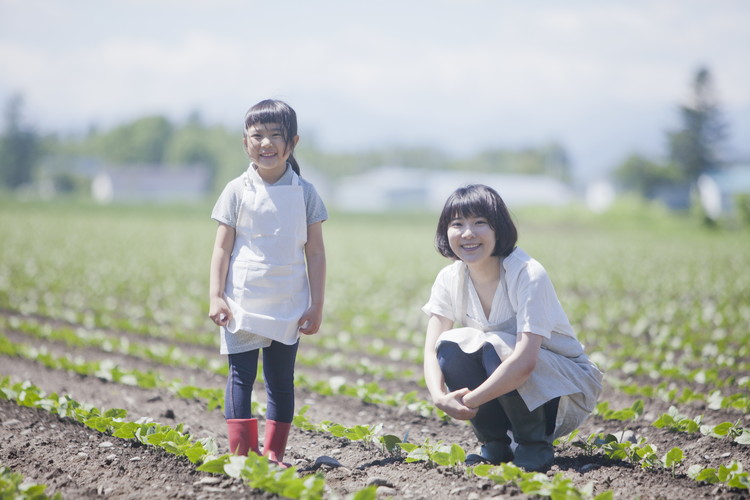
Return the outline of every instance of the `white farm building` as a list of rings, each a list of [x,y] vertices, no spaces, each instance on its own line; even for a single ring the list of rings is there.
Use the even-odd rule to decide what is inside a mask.
[[[486,184],[496,189],[510,208],[526,205],[563,205],[572,201],[574,197],[572,189],[561,181],[547,176],[511,174],[495,174],[479,172],[443,171],[386,166],[368,171],[362,174],[343,178],[336,185],[331,203],[341,210],[360,212],[377,212],[391,210],[420,210],[439,211],[452,191],[461,186],[474,183]]]
[[[104,204],[115,202],[151,202],[155,203],[186,202],[198,201],[206,197],[210,187],[210,172],[204,167],[184,167],[176,168],[157,166],[127,166],[129,167],[101,171],[94,176],[91,187],[92,195],[97,202]]]

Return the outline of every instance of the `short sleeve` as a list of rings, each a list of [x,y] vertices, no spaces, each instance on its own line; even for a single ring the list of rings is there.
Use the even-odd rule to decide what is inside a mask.
[[[429,301],[422,307],[422,311],[428,315],[435,314],[446,318],[455,322],[454,305],[452,290],[457,286],[455,282],[456,278],[456,267],[452,265],[444,268],[439,272],[432,287]]]
[[[220,195],[212,211],[211,218],[219,222],[230,226],[236,228],[238,214],[241,201],[243,185],[242,178],[240,177],[229,182]]]
[[[305,200],[306,209],[307,225],[310,225],[315,223],[324,221],[328,219],[328,215],[326,207],[322,199],[319,195],[313,184],[301,178],[299,179],[303,187],[303,192]]]
[[[568,324],[567,319],[559,302],[550,279],[544,268],[537,262],[532,260],[528,262],[519,275],[516,283],[517,305],[517,331],[534,333],[549,339],[552,332],[562,323]]]

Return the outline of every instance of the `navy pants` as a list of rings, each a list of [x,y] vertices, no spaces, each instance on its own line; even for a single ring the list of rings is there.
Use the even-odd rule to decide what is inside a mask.
[[[269,347],[263,348],[263,373],[267,395],[267,419],[287,423],[292,421],[294,413],[294,368],[299,341],[292,345],[288,345],[274,341]],[[228,365],[229,371],[225,394],[225,419],[241,419],[252,418],[251,407],[253,386],[257,375],[259,348],[251,351],[228,355]]]
[[[451,392],[466,387],[473,390],[483,383],[500,366],[501,361],[492,344],[486,343],[477,351],[473,353],[464,353],[455,342],[444,341],[440,343],[437,349],[437,358],[447,386]],[[510,442],[506,432],[512,428],[511,422],[500,403],[500,398],[506,398],[506,404],[523,405],[518,411],[531,415],[516,390],[501,397],[487,402],[478,407],[476,416],[470,420],[478,439],[482,442],[497,441]],[[554,428],[559,398],[555,398],[545,404],[543,410],[546,420],[547,434],[551,434]]]

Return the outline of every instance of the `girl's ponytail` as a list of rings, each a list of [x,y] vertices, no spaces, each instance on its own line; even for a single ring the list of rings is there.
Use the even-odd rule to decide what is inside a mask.
[[[290,164],[293,170],[297,175],[301,175],[300,173],[300,169],[299,165],[297,161],[294,157],[293,153],[291,154],[290,154],[287,160]]]

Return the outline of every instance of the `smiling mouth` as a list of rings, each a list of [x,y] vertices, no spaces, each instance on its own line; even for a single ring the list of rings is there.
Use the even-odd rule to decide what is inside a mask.
[[[261,153],[260,156],[263,157],[272,157],[276,155],[276,153]]]
[[[481,245],[477,244],[469,244],[465,245],[462,245],[462,248],[466,250],[472,250],[477,248]]]

